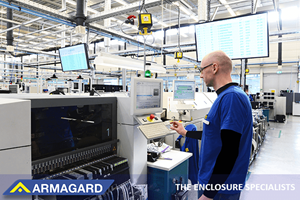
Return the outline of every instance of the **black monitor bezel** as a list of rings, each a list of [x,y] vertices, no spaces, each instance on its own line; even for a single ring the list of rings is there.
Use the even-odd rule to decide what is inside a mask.
[[[73,46],[64,47],[59,49],[59,56],[62,69],[63,72],[67,72],[76,71],[88,70],[91,69],[89,62],[89,58],[88,53],[87,44],[85,43],[79,43],[81,44],[71,45]],[[78,45],[83,45],[84,47],[84,48],[86,59],[87,68],[82,69],[70,70],[64,70],[64,69],[61,58],[61,54],[60,50],[65,49],[76,46],[80,46]]]

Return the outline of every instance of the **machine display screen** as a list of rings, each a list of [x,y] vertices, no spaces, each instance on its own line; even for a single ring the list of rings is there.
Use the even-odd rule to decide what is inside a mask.
[[[136,109],[143,109],[156,108],[160,108],[161,106],[161,83],[159,82],[152,82],[138,81],[136,84]]]
[[[195,98],[195,81],[188,81],[174,80],[174,91],[173,89],[174,95],[174,100],[194,100]]]
[[[72,71],[85,70],[90,69],[88,55],[86,44],[78,44],[80,45],[76,45],[59,49],[59,53],[61,62],[62,70],[65,71]]]
[[[258,14],[245,16],[222,20],[206,23],[199,24],[195,26],[196,45],[197,53],[197,60],[200,61],[202,60],[204,56],[213,51],[220,50],[224,51],[231,59],[256,58],[269,56],[269,40],[268,21],[268,17],[267,13]]]
[[[112,140],[112,104],[101,104],[99,105],[71,106],[55,107],[32,108],[31,120],[32,154],[32,160],[42,159],[43,158],[56,155],[78,149],[98,144]]]

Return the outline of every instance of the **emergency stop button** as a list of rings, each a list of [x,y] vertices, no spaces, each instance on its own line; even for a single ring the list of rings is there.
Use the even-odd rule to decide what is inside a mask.
[[[150,114],[150,118],[152,121],[155,117],[155,115],[154,114]]]
[[[152,122],[155,117],[155,115],[154,114],[150,114],[149,118],[148,116],[147,119],[148,121]]]

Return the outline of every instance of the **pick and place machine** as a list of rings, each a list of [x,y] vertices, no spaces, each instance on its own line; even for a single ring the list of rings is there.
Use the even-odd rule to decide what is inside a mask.
[[[163,80],[147,78],[133,78],[131,84],[131,93],[130,97],[118,97],[118,139],[120,140],[119,149],[119,154],[127,158],[129,162],[131,179],[134,184],[147,184],[147,144],[150,139],[159,138],[176,133],[176,132],[169,129],[166,125],[169,125],[169,122],[163,122],[160,117],[163,109]]]
[[[25,130],[22,132],[18,131],[18,138],[25,134],[29,141],[28,148],[30,152],[29,154],[22,153],[23,156],[18,166],[26,168],[31,164],[31,175],[33,179],[55,179],[68,180],[72,179],[76,180],[91,179],[115,179],[114,187],[110,189],[114,196],[120,195],[126,186],[128,191],[132,190],[130,181],[128,159],[117,155],[118,148],[117,129],[117,97],[94,97],[83,96],[33,95],[1,95],[1,97],[6,98],[22,99],[29,100],[28,114],[23,112],[21,116],[25,113],[24,118],[29,120],[23,120],[22,123],[15,123],[14,127],[22,126],[18,130]],[[10,151],[3,151],[0,157],[11,157]],[[7,159],[7,166],[11,166],[17,161],[11,158]],[[90,198],[94,198],[98,199],[98,197],[83,196],[82,199]],[[12,134],[10,131],[3,134]],[[27,126],[31,128],[26,131]],[[18,109],[23,111],[23,107]],[[64,199],[60,195],[59,199]],[[26,102],[20,100],[20,103]]]

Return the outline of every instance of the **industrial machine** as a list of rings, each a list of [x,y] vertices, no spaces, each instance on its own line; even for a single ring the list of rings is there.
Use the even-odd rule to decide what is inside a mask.
[[[160,115],[163,109],[163,81],[158,79],[146,78],[133,78],[131,84],[131,92],[130,97],[118,97],[118,139],[120,140],[119,151],[119,155],[128,158],[130,169],[131,180],[133,184],[147,184],[147,144],[150,139],[163,137],[170,134],[174,134],[175,132],[168,129],[164,122],[161,121]]]
[[[260,149],[260,148],[264,141],[267,130],[267,126],[268,122],[267,121],[267,117],[263,115],[263,109],[254,109],[256,110],[252,110],[253,120],[253,131],[252,146],[251,150],[250,165],[259,151]]]
[[[31,127],[31,133],[25,132],[31,140],[29,142],[30,154],[22,153],[23,165],[31,165],[31,174],[33,179],[49,179],[72,180],[95,179],[114,179],[113,187],[109,191],[116,197],[126,191],[130,194],[128,198],[133,197],[132,187],[129,172],[128,159],[117,155],[118,148],[117,129],[117,97],[93,97],[74,95],[59,96],[41,95],[25,95],[11,96],[15,98],[24,99],[30,102],[31,106],[30,114],[24,116],[32,121],[24,120],[28,123],[25,127]],[[80,197],[73,199],[86,199],[88,196]],[[2,95],[1,97],[7,98],[11,95]],[[9,162],[14,162],[9,159],[5,159]],[[64,199],[62,195],[58,199]],[[88,197],[91,198],[99,198],[97,197]],[[17,100],[21,102],[25,100]],[[6,133],[11,135],[11,132]]]
[[[191,124],[195,124],[198,130],[202,130],[203,126],[203,120],[205,116],[209,111],[212,105],[212,103],[207,97],[204,93],[195,92],[195,81],[190,81],[192,80],[186,81],[177,80],[173,82],[173,92],[165,92],[164,97],[163,106],[166,113],[164,117],[168,120],[182,120],[185,125]],[[167,136],[165,140],[167,144],[175,146],[175,142],[177,137],[171,136]]]

